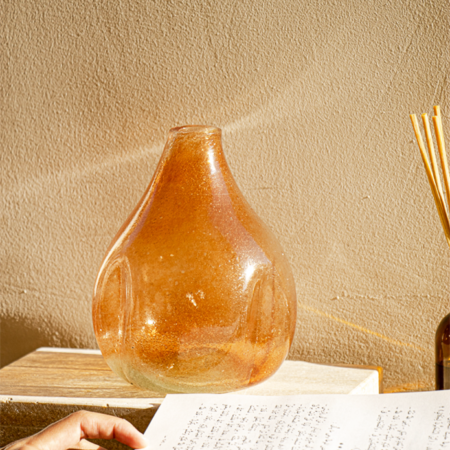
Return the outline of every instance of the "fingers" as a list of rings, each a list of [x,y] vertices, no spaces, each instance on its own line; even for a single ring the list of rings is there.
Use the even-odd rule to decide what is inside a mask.
[[[39,433],[27,439],[27,444],[32,446],[37,450],[65,450],[71,448],[80,448],[80,441],[84,439],[115,439],[124,444],[136,449],[143,448],[148,445],[146,440],[142,434],[138,431],[127,421],[113,416],[85,411],[78,411],[48,427]]]
[[[82,438],[89,439],[114,439],[132,448],[138,449],[146,447],[148,444],[144,436],[133,427],[128,421],[112,416],[95,413],[86,413],[81,414],[80,427],[82,434]]]

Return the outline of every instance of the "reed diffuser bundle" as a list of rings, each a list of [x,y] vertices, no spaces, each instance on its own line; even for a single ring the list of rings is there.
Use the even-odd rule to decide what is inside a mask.
[[[446,197],[446,202],[444,196],[429,123],[427,114],[422,114],[422,118],[428,149],[429,159],[424,145],[416,116],[414,114],[410,115],[417,141],[431,189],[441,222],[448,245],[450,246],[450,220],[449,215],[450,207],[450,180],[449,171],[446,154],[442,120],[439,106],[434,106],[434,111],[435,115],[432,118],[440,158]],[[436,350],[436,389],[450,389],[450,313],[441,322],[438,327],[436,334],[435,348]]]
[[[432,117],[438,147],[446,193],[447,203],[445,201],[434,148],[428,117],[426,113],[421,115],[423,123],[429,154],[429,160],[426,152],[416,115],[412,113],[410,116],[418,144],[430,186],[447,241],[450,247],[450,220],[449,216],[450,192],[450,179],[445,147],[440,110],[439,106],[434,107],[435,116]]]

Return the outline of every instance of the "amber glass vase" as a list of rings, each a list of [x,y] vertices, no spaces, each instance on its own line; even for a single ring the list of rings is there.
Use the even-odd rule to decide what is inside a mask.
[[[231,174],[222,150],[220,129],[206,126],[186,126],[172,129],[158,166],[149,187],[110,245],[96,280],[93,304],[93,320],[96,337],[103,356],[114,372],[133,384],[156,392],[227,392],[248,387],[266,379],[278,369],[286,357],[293,339],[296,319],[296,296],[292,272],[278,241],[247,203]]]

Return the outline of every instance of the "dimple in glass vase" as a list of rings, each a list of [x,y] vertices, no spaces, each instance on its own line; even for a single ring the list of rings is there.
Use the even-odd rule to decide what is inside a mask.
[[[206,126],[186,126],[172,129],[160,161],[149,187],[110,245],[96,280],[93,303],[93,318],[95,334],[103,356],[113,371],[132,384],[157,392],[174,393],[210,392],[219,393],[242,389],[261,382],[273,374],[286,358],[293,339],[296,320],[296,296],[292,272],[278,241],[247,203],[230,172],[222,150],[220,129]]]

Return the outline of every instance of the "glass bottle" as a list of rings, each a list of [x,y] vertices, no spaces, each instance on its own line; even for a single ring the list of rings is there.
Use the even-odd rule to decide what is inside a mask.
[[[440,323],[437,329],[436,336],[436,390],[450,389],[450,314],[448,314]]]
[[[244,388],[262,382],[276,371],[287,355],[293,339],[296,320],[296,297],[293,276],[285,255],[276,239],[247,203],[230,172],[222,150],[220,129],[206,126],[186,126],[172,129],[158,166],[149,187],[110,245],[96,280],[93,303],[93,320],[96,337],[103,356],[113,371],[134,385],[157,392],[226,392]]]

